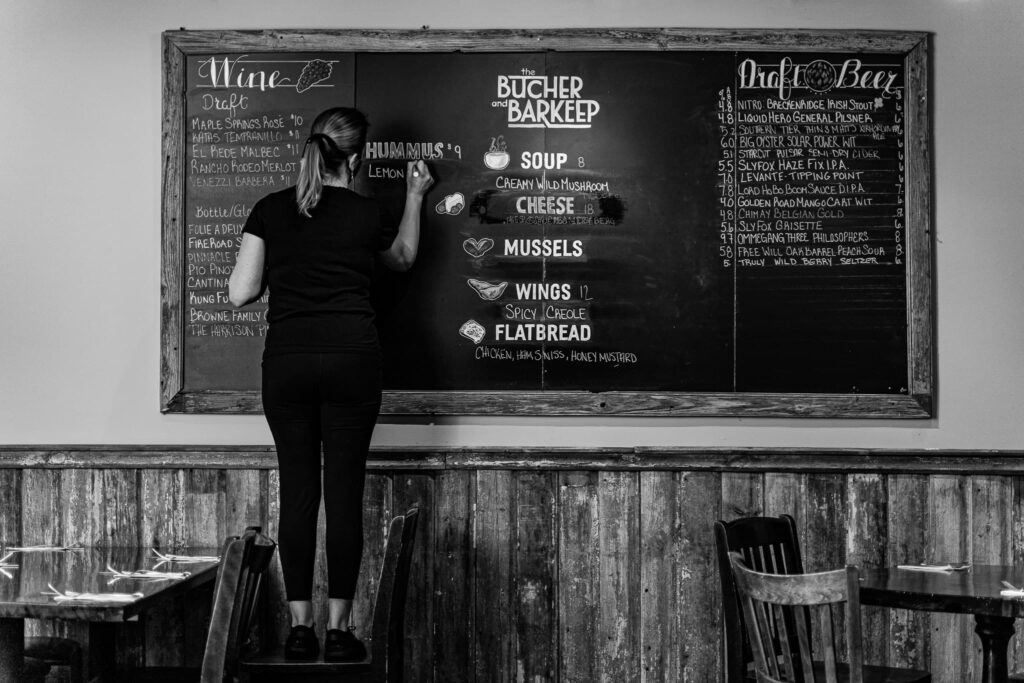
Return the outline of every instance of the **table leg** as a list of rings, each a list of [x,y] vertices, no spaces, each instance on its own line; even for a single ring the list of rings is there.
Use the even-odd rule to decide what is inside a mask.
[[[89,648],[90,660],[89,664],[91,680],[98,680],[106,682],[115,681],[117,672],[116,665],[116,623],[104,622],[89,622]]]
[[[24,656],[24,618],[0,618],[0,681],[16,681],[22,679],[22,668]]]
[[[976,624],[975,631],[981,640],[983,649],[983,656],[982,683],[1006,683],[1008,679],[1008,670],[1007,651],[1009,642],[1015,631],[1013,618],[983,615],[975,615]]]

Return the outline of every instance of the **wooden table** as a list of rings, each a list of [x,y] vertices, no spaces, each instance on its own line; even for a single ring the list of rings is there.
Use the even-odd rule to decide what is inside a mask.
[[[103,680],[112,680],[115,663],[115,629],[119,622],[135,620],[156,603],[213,580],[216,574],[217,562],[163,564],[160,571],[191,572],[187,578],[170,580],[116,579],[108,572],[108,566],[121,571],[153,569],[158,559],[150,548],[105,547],[89,547],[75,550],[16,552],[4,563],[17,565],[0,570],[0,681],[19,680],[24,651],[24,620],[28,618],[77,620],[90,622],[89,646],[94,675]],[[129,603],[56,602],[49,585],[63,593],[142,593],[140,597]],[[195,556],[218,556],[220,548],[176,548],[175,554]],[[0,551],[1,558],[11,551]]]
[[[1024,598],[1003,598],[999,593],[1003,588],[1001,581],[1007,581],[1018,587],[1024,586],[1024,568],[1000,565],[975,565],[968,570],[938,573],[900,570],[894,569],[862,569],[861,590],[861,604],[928,611],[973,614],[976,622],[976,630],[983,647],[983,661],[982,682],[987,683],[1005,683],[1008,679],[1007,645],[1014,632],[1014,620],[1024,615]]]

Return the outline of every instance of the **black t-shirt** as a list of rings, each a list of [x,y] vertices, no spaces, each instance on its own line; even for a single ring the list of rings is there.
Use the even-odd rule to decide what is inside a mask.
[[[390,247],[397,233],[397,226],[383,223],[377,203],[348,189],[328,186],[323,188],[321,200],[308,217],[298,214],[294,187],[271,194],[257,201],[242,230],[265,240],[269,297],[267,317],[269,325],[264,355],[297,352],[378,352],[379,347],[369,292],[376,254]]]

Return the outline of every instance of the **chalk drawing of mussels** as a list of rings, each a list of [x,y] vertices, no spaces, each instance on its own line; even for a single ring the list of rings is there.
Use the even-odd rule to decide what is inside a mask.
[[[486,254],[494,245],[494,241],[490,238],[481,238],[480,240],[470,237],[463,242],[463,248],[465,252],[474,258],[479,258]]]

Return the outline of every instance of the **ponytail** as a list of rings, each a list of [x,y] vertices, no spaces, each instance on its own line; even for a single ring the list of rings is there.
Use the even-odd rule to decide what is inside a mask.
[[[311,215],[310,210],[316,207],[322,197],[325,175],[338,175],[350,155],[362,152],[365,142],[368,124],[364,115],[356,109],[346,108],[335,108],[324,111],[314,121],[302,152],[300,168],[296,185],[296,200],[299,213],[307,217]]]

